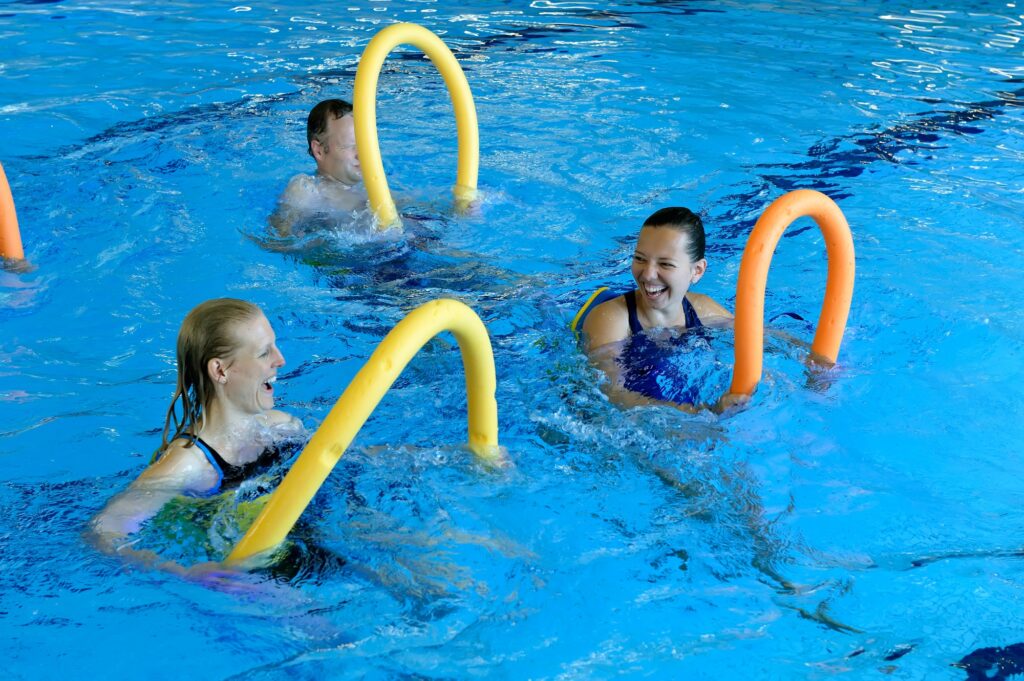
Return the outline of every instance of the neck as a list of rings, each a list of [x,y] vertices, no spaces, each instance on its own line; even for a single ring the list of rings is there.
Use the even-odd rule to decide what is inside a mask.
[[[344,189],[349,190],[355,185],[348,184],[318,169],[317,174],[319,178],[326,181],[339,186]]]
[[[643,293],[638,290],[636,294],[638,316],[645,324],[645,328],[680,327],[684,327],[686,319],[681,299],[676,305],[671,303],[663,310],[659,310],[649,307]]]
[[[217,450],[227,462],[236,463],[243,454],[245,449],[255,441],[255,432],[265,421],[265,417],[256,414],[242,413],[215,397],[204,411],[205,417],[202,422],[202,431],[195,433]]]

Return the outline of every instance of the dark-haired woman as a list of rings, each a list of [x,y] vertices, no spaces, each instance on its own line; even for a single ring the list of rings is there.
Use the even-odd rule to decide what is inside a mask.
[[[630,350],[630,340],[649,331],[665,328],[688,331],[704,326],[729,326],[734,316],[708,296],[690,291],[690,287],[698,282],[706,271],[704,227],[698,215],[683,207],[669,207],[655,212],[644,222],[637,240],[631,269],[636,285],[635,289],[599,304],[587,313],[582,328],[588,353],[610,377],[612,394],[621,404],[670,403],[684,406],[686,401],[665,395],[660,388],[656,367],[630,374],[630,368],[623,355]]]

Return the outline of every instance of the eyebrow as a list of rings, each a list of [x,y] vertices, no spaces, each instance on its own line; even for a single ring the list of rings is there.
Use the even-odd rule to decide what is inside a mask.
[[[676,262],[676,259],[673,257],[667,257],[663,256],[661,257],[654,258],[660,262]],[[651,256],[638,249],[635,249],[633,255],[634,257],[638,255],[650,259],[652,258]]]

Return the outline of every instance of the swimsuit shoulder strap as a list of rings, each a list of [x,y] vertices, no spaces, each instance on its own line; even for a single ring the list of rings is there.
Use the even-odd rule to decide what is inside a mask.
[[[643,327],[639,320],[637,313],[636,291],[632,290],[623,294],[626,303],[630,330],[633,335],[643,332]],[[689,299],[684,296],[682,303],[685,319],[685,324],[687,329],[699,328],[703,325]]]
[[[703,325],[697,314],[695,309],[688,299],[684,295],[683,306],[684,311],[686,328],[691,329],[702,327]]]
[[[199,437],[185,435],[183,438],[192,442],[201,450],[217,475],[217,483],[204,493],[205,497],[214,493],[220,489],[224,475],[223,470],[226,463],[216,450],[214,449]]]
[[[628,320],[631,334],[638,334],[642,332],[643,328],[638,318],[637,313],[636,293],[634,289],[622,294],[627,306]]]

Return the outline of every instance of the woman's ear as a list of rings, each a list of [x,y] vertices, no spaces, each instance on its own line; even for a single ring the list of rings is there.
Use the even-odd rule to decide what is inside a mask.
[[[702,277],[706,271],[707,265],[707,260],[703,258],[694,263],[693,268],[693,273],[691,279],[691,284],[696,284]]]
[[[226,383],[227,378],[226,373],[228,366],[221,358],[211,358],[207,365],[207,371],[210,378],[214,383],[222,384]]]

